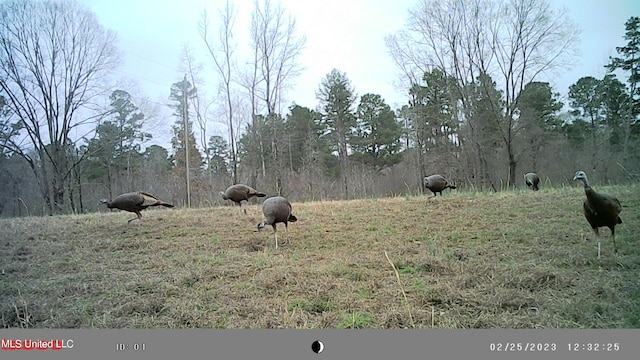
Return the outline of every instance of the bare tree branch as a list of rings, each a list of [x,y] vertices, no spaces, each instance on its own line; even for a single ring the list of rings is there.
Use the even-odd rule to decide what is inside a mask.
[[[64,183],[73,169],[82,158],[73,157],[69,147],[74,147],[74,141],[69,136],[73,129],[84,127],[98,117],[83,113],[94,98],[103,94],[102,80],[118,62],[115,45],[116,35],[100,26],[95,15],[86,8],[73,1],[9,1],[0,4],[0,11],[3,15],[0,21],[0,91],[8,100],[7,105],[21,126],[20,136],[28,138],[26,146],[33,149],[38,156],[38,168],[32,167],[39,182],[49,213],[64,211]]]

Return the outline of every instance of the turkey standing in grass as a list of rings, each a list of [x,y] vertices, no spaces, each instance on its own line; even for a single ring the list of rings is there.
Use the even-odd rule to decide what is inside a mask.
[[[598,228],[606,226],[611,230],[614,248],[614,252],[618,253],[615,241],[615,225],[623,223],[619,215],[621,211],[621,205],[618,199],[611,195],[597,192],[591,188],[585,172],[581,171],[577,171],[574,176],[573,180],[581,181],[584,186],[586,197],[583,204],[584,215],[591,226],[597,237],[598,241],[598,258],[600,258],[600,252],[601,242]]]
[[[135,213],[137,217],[128,220],[128,223],[137,219],[141,222],[142,220],[142,216],[141,211],[151,206],[163,206],[171,208],[175,205],[165,202],[150,194],[142,191],[132,192],[122,194],[110,201],[106,199],[100,199],[99,204],[106,204],[108,208],[112,209],[113,208]]]
[[[278,196],[276,197],[270,197],[263,202],[262,211],[266,219],[266,220],[258,224],[258,231],[260,231],[267,225],[272,225],[274,232],[275,244],[275,248],[278,249],[278,240],[276,223],[284,223],[285,227],[286,237],[285,243],[290,244],[288,233],[288,222],[296,222],[297,218],[292,213],[292,207],[288,200],[283,197]]]
[[[449,184],[447,180],[442,176],[438,174],[428,176],[423,179],[424,186],[432,192],[434,198],[439,192],[442,197],[442,191],[448,188],[453,189],[458,188],[454,185]]]
[[[248,202],[250,198],[254,197],[265,197],[266,194],[259,192],[253,188],[249,186],[242,184],[237,184],[229,187],[223,192],[220,192],[220,194],[224,200],[230,200],[234,202],[238,205],[244,210],[244,214],[246,215],[246,208],[241,207],[243,202]]]
[[[538,175],[536,173],[530,172],[524,175],[525,184],[526,184],[528,188],[532,189],[534,191],[538,191],[539,189],[539,184],[540,180]]]

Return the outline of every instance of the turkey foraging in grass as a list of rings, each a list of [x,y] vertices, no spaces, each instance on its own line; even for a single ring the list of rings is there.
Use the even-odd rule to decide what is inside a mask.
[[[175,205],[163,201],[151,194],[141,191],[131,192],[122,194],[110,201],[106,199],[100,199],[98,204],[106,204],[108,208],[112,209],[114,208],[135,213],[137,217],[128,220],[128,223],[137,219],[142,222],[142,216],[141,211],[148,207],[159,206],[163,206],[171,208]]]
[[[242,205],[247,202],[253,197],[265,197],[266,194],[259,192],[253,188],[249,186],[242,184],[237,184],[228,187],[223,193],[221,190],[220,194],[224,200],[230,200],[237,204],[240,208],[244,210],[244,214],[246,214],[246,209]]]
[[[446,178],[438,174],[428,176],[423,179],[423,185],[433,193],[434,198],[439,192],[442,197],[442,191],[448,188],[453,189],[458,188],[454,185],[450,184],[449,183]]]
[[[524,173],[524,178],[526,186],[534,191],[538,191],[539,189],[539,184],[540,180],[538,175],[536,173],[530,172],[525,174]]]
[[[292,213],[292,206],[286,198],[278,196],[276,197],[270,197],[263,202],[262,211],[266,219],[258,224],[258,231],[262,231],[266,225],[271,225],[274,231],[275,246],[276,250],[278,248],[277,223],[284,223],[285,227],[286,239],[284,243],[291,244],[288,235],[288,222],[296,222],[297,218]]]
[[[583,203],[583,211],[587,220],[597,237],[598,241],[598,259],[600,256],[601,238],[599,232],[599,227],[608,227],[611,231],[614,248],[614,252],[618,253],[615,241],[615,225],[623,223],[619,215],[621,211],[621,205],[619,200],[615,197],[611,195],[597,192],[591,187],[584,171],[577,171],[574,176],[573,180],[580,181],[584,187],[586,198]]]

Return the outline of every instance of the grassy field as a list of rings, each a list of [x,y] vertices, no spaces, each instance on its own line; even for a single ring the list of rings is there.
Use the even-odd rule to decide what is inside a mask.
[[[259,205],[248,206],[248,216],[232,206],[198,209],[156,209],[143,212],[143,223],[125,223],[133,214],[120,212],[0,220],[0,327],[51,328],[489,328],[640,328],[640,186],[597,187],[599,191],[615,194],[623,203],[622,224],[617,227],[618,254],[614,254],[609,229],[603,229],[602,258],[598,260],[595,238],[581,211],[584,192],[578,186],[529,192],[525,190],[487,194],[446,191],[444,197],[428,199],[424,196],[361,200],[294,203],[292,208],[299,220],[288,227],[292,244],[275,249],[271,227],[259,233],[256,225],[263,219]],[[285,239],[284,226],[279,223],[280,239]]]

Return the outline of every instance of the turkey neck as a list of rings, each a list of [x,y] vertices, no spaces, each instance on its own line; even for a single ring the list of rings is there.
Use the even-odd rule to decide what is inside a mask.
[[[584,188],[585,192],[590,192],[592,190],[589,183],[588,179],[586,177],[582,179],[579,179],[582,181]]]
[[[589,182],[586,177],[585,179],[582,179],[586,196],[590,203],[596,206],[604,202],[603,198],[596,193],[590,186]]]

